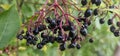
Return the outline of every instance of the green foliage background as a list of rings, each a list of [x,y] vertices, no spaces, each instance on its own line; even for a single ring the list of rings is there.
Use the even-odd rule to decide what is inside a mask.
[[[5,49],[3,48],[9,45],[12,46],[20,45],[19,46],[17,53],[20,56],[113,56],[114,51],[120,39],[119,37],[114,37],[114,36],[109,30],[109,25],[108,27],[107,22],[104,23],[106,24],[100,25],[99,22],[99,17],[96,17],[95,21],[93,21],[91,26],[89,26],[89,32],[88,30],[90,37],[91,37],[95,38],[94,39],[94,43],[90,43],[89,44],[88,39],[85,41],[84,41],[81,43],[82,47],[80,50],[74,49],[68,49],[62,52],[58,50],[60,49],[58,48],[59,44],[56,43],[52,44],[48,44],[41,50],[36,49],[36,47],[34,46],[26,46],[25,41],[26,40],[18,41],[18,43],[15,37],[16,34],[20,28],[21,23],[23,23],[29,20],[29,19],[37,10],[38,12],[41,7],[43,3],[44,5],[45,0],[25,0],[21,8],[20,7],[20,11],[18,11],[18,7],[19,8],[17,4],[21,4],[19,3],[23,0],[0,0],[0,50],[1,50]],[[73,11],[73,15],[77,16],[78,11],[73,10],[75,8],[71,7],[71,11],[72,9]],[[105,19],[106,21],[113,16],[112,14],[108,13],[108,14]],[[119,0],[111,0],[112,3],[118,4],[119,2]],[[7,56],[7,54],[3,53],[1,54],[0,55],[1,56]],[[13,53],[11,53],[12,56],[17,56]],[[80,2],[80,0],[77,1]]]

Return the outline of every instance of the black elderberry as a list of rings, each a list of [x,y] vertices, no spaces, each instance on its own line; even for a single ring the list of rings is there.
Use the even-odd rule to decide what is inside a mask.
[[[39,30],[37,26],[33,31],[34,36],[35,35],[39,34]]]
[[[103,24],[105,22],[104,19],[105,18],[101,18],[99,21],[100,24]]]
[[[91,9],[87,9],[84,14],[84,17],[88,17],[92,15],[92,10]]]
[[[47,23],[51,23],[51,18],[49,17],[47,17],[46,20]]]
[[[95,9],[93,13],[95,16],[98,15],[98,9]]]
[[[90,43],[93,43],[94,41],[91,37],[89,40]]]
[[[113,32],[114,32],[116,28],[114,28],[116,27],[112,25],[111,27],[110,25],[110,31]]]
[[[54,43],[55,39],[55,37],[53,36],[49,36],[49,42]]]
[[[75,31],[71,30],[73,31],[69,31],[69,37],[74,38],[75,36]]]
[[[30,35],[29,31],[26,31],[26,36],[29,36]]]
[[[67,48],[66,47],[65,43],[62,43],[59,48],[62,52],[63,51]]]
[[[101,0],[95,0],[95,2],[96,6],[100,6],[101,2]]]
[[[41,35],[42,38],[46,38],[47,36],[48,35],[43,32],[41,34]]]
[[[51,27],[54,28],[55,28],[57,24],[55,20],[52,20],[50,24]]]
[[[88,25],[85,21],[83,24],[86,29],[88,26]]]
[[[77,49],[80,49],[81,47],[80,43],[79,45],[78,43],[76,46]]]
[[[62,27],[64,31],[68,31],[69,29],[69,25],[63,25]]]
[[[46,38],[44,38],[41,42],[42,46],[43,45],[47,44],[49,40]]]
[[[117,30],[115,31],[114,32],[114,36],[116,37],[120,36],[120,32]]]
[[[22,40],[23,39],[23,35],[22,34],[18,34],[17,37],[18,39]]]
[[[68,45],[68,48],[75,48],[76,44],[77,43],[70,43],[72,44]]]
[[[63,37],[62,36],[58,36],[56,39],[56,40],[58,43],[62,43],[63,41]]]
[[[81,0],[81,3],[83,6],[87,4],[87,0]]]
[[[41,24],[40,24],[38,28],[39,31],[42,31],[46,29],[46,26]]]
[[[61,19],[56,19],[57,26],[60,25]],[[63,23],[63,22],[62,21],[62,23]]]
[[[117,22],[116,24],[119,28],[120,26],[120,22]]]
[[[96,0],[91,0],[92,4],[95,4]]]
[[[81,35],[86,36],[87,34],[87,29],[83,27],[80,29],[80,31]]]
[[[113,19],[109,19],[107,23],[108,23],[108,25],[114,24],[113,23]]]
[[[42,49],[43,45],[40,43],[38,43],[37,46],[38,49]]]

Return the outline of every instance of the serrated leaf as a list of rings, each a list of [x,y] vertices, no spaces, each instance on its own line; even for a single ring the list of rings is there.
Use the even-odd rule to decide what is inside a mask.
[[[15,6],[12,6],[10,9],[0,14],[0,49],[6,46],[10,41],[11,40],[12,40],[14,36],[15,38],[15,36],[18,31],[20,27],[20,23],[19,16],[16,9],[15,10]]]

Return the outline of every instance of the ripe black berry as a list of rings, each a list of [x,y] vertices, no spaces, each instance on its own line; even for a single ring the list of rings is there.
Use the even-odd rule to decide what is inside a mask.
[[[37,46],[38,49],[42,49],[43,45],[40,43],[38,43]]]
[[[58,36],[56,39],[56,40],[58,43],[62,43],[63,41],[63,37],[62,36]]]
[[[98,9],[95,9],[93,13],[94,13],[95,16],[98,15]]]
[[[114,36],[116,37],[120,36],[120,32],[117,30],[115,31],[114,32]]]
[[[50,27],[55,27],[57,24],[55,20],[52,20],[50,24],[52,26]]]
[[[84,14],[84,17],[88,17],[92,15],[92,10],[91,9],[87,9]]]
[[[69,27],[69,25],[63,25],[62,27],[64,31],[66,31],[70,30]]]
[[[100,24],[103,24],[105,22],[104,19],[105,18],[101,18],[99,21]]]
[[[78,43],[76,46],[77,49],[80,49],[81,47],[80,43],[79,45]]]
[[[62,52],[63,51],[66,49],[65,43],[62,43],[59,48]]]
[[[95,0],[95,2],[96,6],[100,6],[101,2],[101,0]]]
[[[75,36],[75,31],[70,31],[69,33],[69,37],[74,38]]]
[[[39,30],[37,26],[33,31],[33,34],[36,35],[39,33]]]
[[[39,24],[38,30],[41,31],[45,30],[46,28],[46,26],[41,24],[40,26]]]
[[[76,44],[77,43],[72,43],[67,47],[70,48],[75,48]]]
[[[17,35],[17,38],[21,40],[23,39],[23,35],[22,34],[18,34],[20,35]]]
[[[80,29],[80,31],[81,35],[86,36],[87,34],[87,29],[83,27]]]
[[[108,21],[108,25],[111,25],[113,23],[113,19],[109,19]]]
[[[91,0],[92,4],[95,4],[96,0]]]
[[[117,22],[116,24],[119,28],[120,26],[120,22]]]
[[[87,0],[82,0],[81,3],[83,6],[87,4]]]
[[[110,25],[110,31],[113,32],[114,32],[116,28],[112,25],[111,27]]]
[[[93,43],[93,39],[91,37],[89,40],[90,43]]]
[[[46,20],[47,23],[51,23],[51,18],[49,17],[47,17]]]

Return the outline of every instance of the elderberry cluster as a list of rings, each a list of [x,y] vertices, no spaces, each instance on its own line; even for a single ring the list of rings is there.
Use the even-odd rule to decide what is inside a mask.
[[[38,16],[37,20],[36,20],[32,22],[30,20],[30,24],[28,24],[27,31],[20,31],[18,35],[17,34],[17,38],[21,40],[24,39],[26,40],[26,44],[29,45],[35,45],[38,49],[42,49],[47,43],[52,43],[52,45],[55,41],[56,42],[60,44],[59,47],[60,50],[63,51],[67,48],[75,48],[80,49],[81,47],[80,42],[84,40],[85,40],[86,37],[90,37],[89,40],[90,43],[93,43],[94,39],[89,36],[88,35],[88,28],[91,24],[92,20],[92,16],[96,16],[100,15],[99,12],[100,9],[98,8],[93,9],[87,8],[84,12],[82,16],[78,16],[77,18],[66,12],[60,6],[57,2],[55,2],[53,5],[53,7],[55,9],[51,9],[55,11],[54,12],[55,18],[52,18],[46,14],[48,14],[52,11],[44,10],[48,8],[44,7],[39,13],[41,13],[36,16]],[[117,28],[113,25],[113,19],[109,19],[108,21],[108,25],[110,25],[110,30],[116,37],[119,36],[119,29],[115,29]],[[95,4],[96,6],[100,6],[100,5],[102,1],[100,0],[91,0],[90,2],[91,4]],[[88,4],[88,0],[81,0],[82,7],[83,6],[84,6]],[[105,22],[104,17],[99,20],[100,24],[103,24]],[[120,27],[120,22],[118,22],[116,23],[117,27]],[[69,17],[73,17],[74,19],[72,20],[71,21]],[[61,9],[59,10],[57,11],[57,9]],[[59,11],[62,11],[62,13],[60,12]],[[47,16],[45,16],[43,15],[47,15]],[[56,1],[57,1],[58,0],[54,0]]]
[[[26,44],[29,45],[36,45],[37,48],[40,49],[45,45],[48,43],[52,43],[56,42],[61,44],[60,45],[59,49],[62,51],[64,51],[66,48],[66,44],[68,41],[71,42],[68,46],[68,48],[73,48],[77,47],[75,48],[80,49],[81,47],[82,46],[78,43],[76,42],[78,41],[82,41],[82,39],[77,33],[75,29],[76,29],[74,23],[69,20],[68,19],[68,24],[66,24],[62,21],[60,20],[62,19],[52,19],[49,17],[48,16],[45,20],[45,22],[49,25],[38,24],[40,25],[33,28],[33,29],[29,31],[27,30],[25,34],[24,31],[21,31],[17,36],[17,38],[21,40],[24,39],[26,40]],[[86,20],[84,19],[80,19],[82,18],[78,19],[78,21],[82,22],[83,20],[84,24],[82,27],[81,26],[79,33],[80,31],[81,35],[86,36],[87,34],[87,28],[89,24],[90,26],[90,22],[88,20],[88,23],[86,18]],[[51,34],[45,31],[53,32],[52,33],[52,35],[49,35]],[[93,41],[92,39],[88,40],[92,43]],[[62,27],[60,27],[60,23],[62,22]],[[39,38],[36,36],[40,35]],[[42,41],[39,41],[40,40]]]

